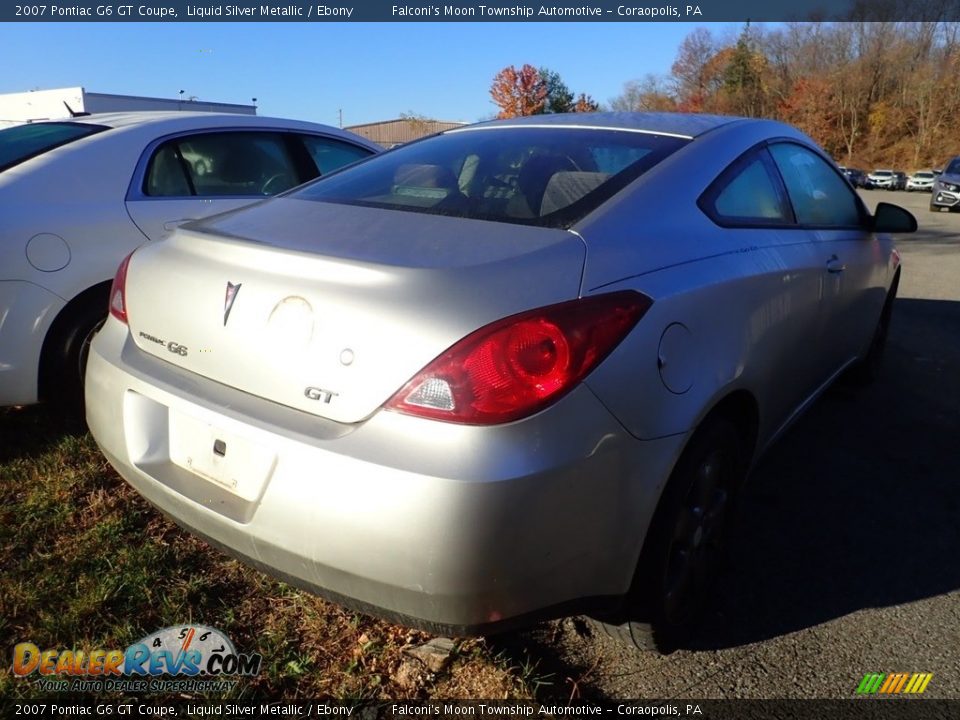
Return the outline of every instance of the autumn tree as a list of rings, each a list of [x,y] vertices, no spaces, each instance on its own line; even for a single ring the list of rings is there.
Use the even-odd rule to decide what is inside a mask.
[[[657,111],[675,111],[677,107],[677,101],[666,80],[654,74],[650,73],[640,80],[632,80],[625,83],[621,94],[610,100],[610,106],[612,110],[629,112],[642,111],[652,112]]]
[[[678,50],[677,56],[671,68],[671,74],[674,80],[677,101],[681,109],[685,111],[695,112],[703,110],[709,96],[716,91],[717,75],[716,63],[713,61],[719,49],[710,31],[705,28],[698,28],[685,37]]]
[[[504,68],[494,77],[490,92],[492,100],[500,109],[497,118],[504,119],[532,115],[542,112],[547,99],[547,86],[537,69],[531,65],[525,64],[519,69],[511,65]]]
[[[790,92],[777,106],[777,117],[791,124],[817,140],[826,150],[836,157],[841,157],[845,147],[842,136],[837,128],[837,118],[832,108],[832,85],[826,77],[802,77],[792,84]]]
[[[599,108],[599,104],[590,96],[584,93],[580,93],[573,107],[573,112],[581,113],[590,112],[596,112]]]
[[[842,163],[870,167],[894,167],[909,170],[938,167],[948,156],[960,154],[960,139],[954,119],[960,114],[960,24],[935,2],[924,6],[934,16],[911,22],[895,22],[887,18],[863,18],[834,23],[826,22],[786,23],[770,31],[748,25],[739,36],[720,41],[703,28],[692,32],[681,42],[669,76],[650,75],[624,84],[622,94],[610,100],[611,108],[620,111],[670,110],[725,113],[780,119],[799,127]],[[885,3],[862,3],[857,6],[868,15],[886,8]]]

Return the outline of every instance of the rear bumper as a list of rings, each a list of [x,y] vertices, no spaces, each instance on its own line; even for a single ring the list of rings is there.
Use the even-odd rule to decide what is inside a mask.
[[[0,406],[24,405],[38,402],[38,380],[40,356],[45,337],[55,317],[65,304],[61,298],[33,283],[21,281],[0,281]]]
[[[137,350],[121,323],[110,319],[91,347],[86,381],[88,425],[103,451],[122,476],[146,498],[180,524],[275,575],[351,607],[430,630],[466,633],[484,631],[530,617],[570,612],[599,598],[617,598],[628,590],[642,541],[662,485],[682,446],[684,436],[642,442],[629,435],[586,387],[581,387],[550,408],[525,421],[487,428],[442,424],[384,411],[357,425],[343,425],[278,406],[197,377]],[[232,490],[185,468],[179,448],[184,417],[195,428],[211,427],[212,437],[227,437],[227,454],[235,447],[256,448],[249,466],[265,468]]]

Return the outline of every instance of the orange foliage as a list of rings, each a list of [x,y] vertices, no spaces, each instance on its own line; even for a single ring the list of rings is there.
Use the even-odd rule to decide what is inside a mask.
[[[496,117],[504,119],[537,114],[543,111],[547,96],[547,87],[536,68],[525,63],[519,70],[512,65],[504,68],[494,77],[490,92],[493,102],[502,109]]]
[[[600,105],[590,96],[581,92],[573,108],[573,112],[583,113],[584,112],[596,112]]]

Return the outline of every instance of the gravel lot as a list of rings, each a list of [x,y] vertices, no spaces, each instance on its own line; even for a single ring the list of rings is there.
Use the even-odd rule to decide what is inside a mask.
[[[503,640],[508,647],[525,647],[541,659],[540,672],[551,673],[558,694],[578,694],[585,699],[658,698],[850,698],[866,672],[933,672],[925,697],[960,698],[960,471],[960,214],[930,213],[928,193],[863,191],[870,208],[882,200],[908,207],[918,218],[921,230],[898,241],[904,268],[881,380],[865,390],[839,387],[830,391],[770,452],[753,475],[733,543],[732,561],[714,607],[693,646],[664,657],[625,649],[608,638],[593,634],[580,619],[567,619]]]

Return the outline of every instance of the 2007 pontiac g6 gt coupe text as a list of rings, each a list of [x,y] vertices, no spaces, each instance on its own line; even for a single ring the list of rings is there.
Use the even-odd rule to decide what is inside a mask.
[[[913,231],[917,223],[908,212],[882,202],[872,216],[832,162],[803,133],[773,121],[670,114],[591,114],[529,118],[462,127],[382,154],[251,208],[180,228],[167,240],[140,248],[119,267],[111,292],[110,317],[91,345],[86,382],[88,424],[110,462],[143,496],[191,530],[269,572],[349,606],[436,631],[481,632],[539,617],[587,611],[637,645],[668,648],[689,631],[715,574],[732,504],[754,459],[843,371],[869,375],[882,351],[901,267],[888,233]]]

